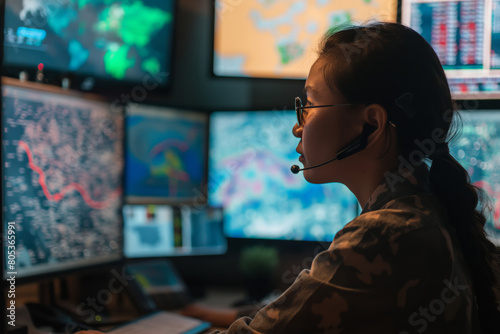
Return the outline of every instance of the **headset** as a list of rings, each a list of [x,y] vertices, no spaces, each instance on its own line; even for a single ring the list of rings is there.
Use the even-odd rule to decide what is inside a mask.
[[[365,124],[362,131],[361,135],[356,138],[350,143],[337,152],[335,157],[320,164],[301,169],[298,165],[291,166],[291,173],[297,174],[301,171],[316,168],[337,160],[341,160],[346,158],[366,148],[367,144],[367,140],[369,136],[378,128],[369,124]]]

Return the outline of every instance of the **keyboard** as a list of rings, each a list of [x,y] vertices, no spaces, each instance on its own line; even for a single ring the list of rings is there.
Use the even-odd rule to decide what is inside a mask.
[[[163,334],[161,333],[170,334],[192,334],[199,333],[210,328],[210,324],[199,320],[187,317],[174,313],[164,311],[160,311],[143,317],[109,331],[106,333],[119,334]]]

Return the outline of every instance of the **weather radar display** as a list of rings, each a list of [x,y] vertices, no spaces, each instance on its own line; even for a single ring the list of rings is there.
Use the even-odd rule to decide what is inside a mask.
[[[121,113],[112,111],[108,103],[67,94],[44,91],[3,84],[3,170],[4,220],[16,225],[16,261],[18,276],[22,277],[116,260],[121,256],[121,221],[120,217],[123,168],[123,117]]]
[[[207,115],[202,113],[171,109],[160,107],[133,104],[128,107],[126,123],[127,131],[126,168],[126,177],[125,192],[127,201],[137,203],[156,203],[166,201],[176,202],[190,200],[202,193],[205,180],[206,162],[206,149]]]
[[[123,80],[142,83],[146,75],[150,75],[159,80],[166,80],[171,54],[174,4],[174,0],[64,0],[7,0],[5,11],[5,64],[20,66],[26,69],[35,69],[39,64],[43,64],[46,70],[64,73],[73,73],[107,79]]]
[[[485,229],[491,240],[498,246],[500,246],[500,139],[500,114],[496,111],[474,111],[462,113],[463,123],[463,128],[460,137],[450,145],[450,151],[455,158],[461,163],[468,172],[471,178],[473,184],[483,189],[489,197],[493,206],[493,211],[487,222]]]
[[[316,57],[315,49],[326,32],[344,25],[350,25],[375,21],[384,21],[397,22],[397,0],[280,0],[231,1],[223,0],[215,0],[215,10],[214,59],[213,68],[215,75],[223,76],[304,79]]]

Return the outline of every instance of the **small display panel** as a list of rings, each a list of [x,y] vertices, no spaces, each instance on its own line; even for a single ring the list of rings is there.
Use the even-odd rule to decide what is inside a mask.
[[[158,83],[167,84],[171,65],[174,12],[174,0],[124,0],[116,1],[94,0],[81,1],[73,0],[7,0],[5,10],[5,54],[4,61],[6,65],[26,70],[42,69],[59,73],[93,77],[103,80],[117,80],[143,84],[145,80],[152,83],[152,76]]]
[[[201,255],[224,254],[227,248],[227,243],[223,231],[223,214],[221,208],[203,206],[199,208],[185,206],[179,207],[167,205],[125,205],[123,209],[124,219],[124,250],[125,256],[131,258],[176,256],[187,255]]]

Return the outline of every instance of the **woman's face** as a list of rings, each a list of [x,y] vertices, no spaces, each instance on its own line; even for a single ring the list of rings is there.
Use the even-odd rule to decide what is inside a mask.
[[[353,139],[355,131],[347,126],[353,117],[353,106],[339,106],[304,109],[304,121],[301,126],[295,125],[292,134],[301,139],[296,150],[300,154],[299,161],[303,163],[305,168],[319,164],[334,158],[337,152]],[[319,58],[312,66],[305,85],[305,90],[307,97],[307,101],[302,101],[305,106],[329,105],[347,103],[340,94],[335,95],[329,88],[324,79],[323,69],[326,63],[325,59]],[[323,166],[304,171],[304,176],[306,180],[312,183],[341,182],[344,173],[349,164],[347,160],[334,161]]]

